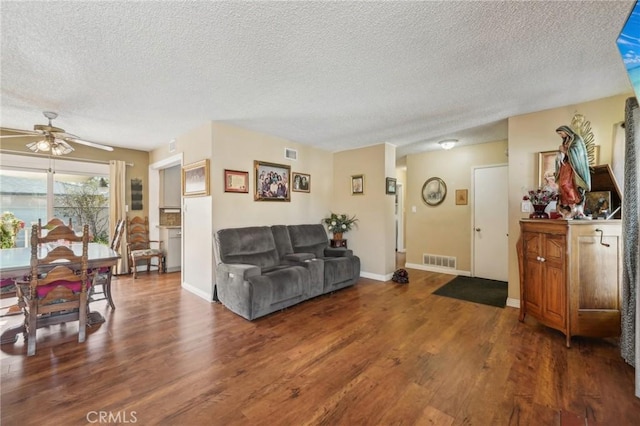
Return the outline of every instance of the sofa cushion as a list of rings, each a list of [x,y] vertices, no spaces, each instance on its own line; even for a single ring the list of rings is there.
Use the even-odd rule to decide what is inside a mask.
[[[323,225],[319,224],[308,224],[304,225],[289,225],[288,228],[292,246],[294,252],[299,253],[299,252],[312,253],[318,258],[324,257],[324,251],[329,245],[329,243],[327,235]]]
[[[288,230],[285,225],[272,225],[271,229],[274,239],[277,251],[281,260],[285,258],[288,255],[294,253],[291,242]]]
[[[223,229],[218,231],[218,239],[220,258],[222,263],[232,264],[236,263],[243,264],[250,264],[265,268],[273,267],[279,264],[279,257],[276,247],[273,234],[268,226],[262,227],[251,227]]]

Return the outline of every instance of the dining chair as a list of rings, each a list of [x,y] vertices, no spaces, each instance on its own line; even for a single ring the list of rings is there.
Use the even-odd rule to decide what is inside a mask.
[[[162,273],[164,269],[164,254],[161,241],[153,240],[149,240],[149,226],[148,217],[141,217],[137,216],[132,218],[127,218],[127,250],[129,261],[129,273],[133,273],[133,278],[137,279],[137,263],[140,261],[145,261],[147,266],[147,272],[151,271],[150,270],[152,258],[158,258],[158,272]],[[152,248],[151,243],[158,244],[158,248]]]
[[[24,336],[27,343],[27,356],[33,356],[36,350],[36,330],[42,327],[74,321],[79,321],[78,342],[85,342],[88,313],[87,304],[87,292],[90,282],[88,275],[88,252],[89,232],[88,225],[84,225],[81,237],[65,225],[56,226],[44,236],[39,236],[39,225],[33,225],[31,235],[31,271],[28,283],[19,283],[17,287],[19,304],[22,308],[25,316],[25,327]],[[70,244],[82,242],[82,255],[76,255]],[[39,256],[44,252],[44,257]]]
[[[114,304],[111,292],[111,283],[114,266],[99,268],[93,272],[93,281],[89,297],[89,303],[102,300],[107,300],[110,307],[115,310],[115,304]],[[121,242],[125,227],[125,220],[119,219],[116,224],[114,233],[110,242],[110,248],[116,252],[120,249]],[[99,287],[102,291],[96,291]],[[101,295],[102,297],[95,298]]]
[[[62,219],[56,218],[55,217],[50,220],[43,226],[42,225],[42,219],[38,218],[38,236],[41,236],[42,232],[41,233],[42,229],[51,230],[56,227],[59,226],[67,226],[73,230],[72,219],[73,218],[69,218],[68,222],[68,226]]]

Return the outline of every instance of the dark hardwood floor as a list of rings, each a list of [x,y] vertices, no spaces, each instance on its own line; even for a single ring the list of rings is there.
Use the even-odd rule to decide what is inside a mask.
[[[621,359],[616,340],[574,338],[571,349],[566,349],[564,335],[528,320],[520,324],[516,308],[503,309],[436,296],[430,293],[451,279],[450,275],[410,270],[410,285],[361,279],[357,286],[322,296],[255,321],[247,321],[218,304],[209,303],[180,288],[179,274],[140,273],[140,278],[118,277],[112,287],[117,309],[112,312],[103,300],[91,306],[105,315],[106,322],[89,330],[86,343],[78,344],[76,322],[38,331],[37,355],[27,358],[22,336],[15,345],[1,346],[1,425],[163,424],[176,425],[547,425],[571,424],[638,425],[640,420],[640,400],[633,396],[634,370]],[[2,318],[3,330],[20,317]]]

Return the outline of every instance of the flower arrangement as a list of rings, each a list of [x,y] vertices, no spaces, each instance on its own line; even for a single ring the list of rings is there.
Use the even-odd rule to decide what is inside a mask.
[[[17,235],[20,230],[24,228],[25,224],[21,219],[16,218],[14,214],[10,212],[4,212],[0,218],[0,248],[4,249],[7,248],[11,248],[15,246],[15,240]]]
[[[527,194],[522,199],[526,201],[530,201],[534,205],[548,205],[550,202],[558,200],[558,194],[557,192],[544,189],[538,189],[536,190],[529,190]]]
[[[355,216],[349,217],[345,214],[338,214],[333,213],[328,217],[323,219],[322,221],[328,228],[328,230],[335,234],[339,234],[347,232],[351,230],[358,220]]]

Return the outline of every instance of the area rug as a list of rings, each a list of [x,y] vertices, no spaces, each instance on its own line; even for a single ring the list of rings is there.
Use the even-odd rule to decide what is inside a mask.
[[[498,307],[505,308],[508,292],[508,282],[462,276],[458,276],[434,292],[432,294]]]

